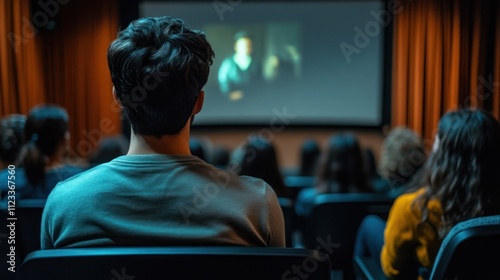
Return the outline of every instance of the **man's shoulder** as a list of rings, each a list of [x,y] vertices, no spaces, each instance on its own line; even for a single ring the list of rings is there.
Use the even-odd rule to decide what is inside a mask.
[[[77,172],[72,176],[64,180],[59,182],[52,191],[51,194],[60,195],[70,193],[73,195],[76,192],[87,190],[88,192],[89,188],[87,186],[92,184],[100,178],[110,178],[112,175],[111,169],[108,165],[108,163],[107,163],[85,170],[81,169],[80,172]],[[79,170],[78,168],[74,170]]]
[[[223,181],[222,178],[226,178],[226,180],[232,180],[234,184],[235,183],[246,184],[259,184],[266,183],[262,180],[251,176],[241,175],[237,174],[234,170],[228,169],[229,170],[219,168],[207,163],[203,165],[207,172],[213,176],[215,174],[217,178]]]
[[[239,175],[232,170],[224,170],[209,164],[206,164],[205,166],[207,174],[209,174],[209,180],[213,180],[213,182],[219,186],[225,187],[230,186],[232,189],[241,191],[242,193],[246,193],[251,192],[257,194],[263,195],[272,190],[271,186],[270,186],[262,179],[250,176],[243,175]]]
[[[69,182],[81,180],[85,180],[89,178],[94,178],[94,176],[107,173],[110,171],[109,164],[110,163],[104,163],[97,166],[91,168],[85,169],[78,168],[73,168],[67,169],[72,171],[74,170],[78,173],[71,177],[66,180],[65,181],[65,182]]]

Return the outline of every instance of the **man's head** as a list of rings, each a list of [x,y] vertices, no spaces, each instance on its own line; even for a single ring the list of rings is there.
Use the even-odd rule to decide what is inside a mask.
[[[213,51],[203,32],[191,28],[180,19],[165,16],[136,19],[125,30],[121,31],[109,47],[107,57],[116,96],[131,124],[135,134],[159,137],[166,135],[173,135],[179,133],[185,126],[188,120],[201,109],[201,104],[195,108],[196,103],[208,78],[214,55]]]
[[[246,32],[244,31],[239,31],[241,32],[237,32],[234,36],[234,48],[236,53],[242,55],[251,55],[252,51],[252,39],[250,35]]]

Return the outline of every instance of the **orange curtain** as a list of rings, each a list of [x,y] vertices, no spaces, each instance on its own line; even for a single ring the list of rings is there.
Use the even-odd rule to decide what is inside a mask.
[[[108,46],[116,37],[118,30],[118,10],[117,1],[81,0],[72,0],[66,6],[62,7],[57,27],[51,31],[44,32],[40,37],[44,42],[41,52],[47,63],[44,64],[47,84],[47,95],[48,99],[67,108],[70,115],[72,147],[71,154],[75,156],[88,157],[102,138],[107,135],[119,133],[121,129],[121,123],[118,111],[114,105],[114,101],[112,97],[112,83],[107,64],[106,54]]]
[[[479,107],[490,111],[500,119],[500,99],[498,94],[492,94],[499,91],[500,61],[500,5],[497,1],[489,0],[466,1],[462,0],[445,0],[441,1],[425,0],[416,1],[406,0],[401,2],[402,10],[394,19],[394,43],[392,85],[392,126],[405,125],[420,133],[429,147],[432,143],[439,119],[446,111],[463,107]]]
[[[12,113],[27,113],[32,106],[42,103],[50,103],[59,105],[67,109],[70,116],[71,147],[70,154],[76,158],[89,156],[104,136],[120,133],[121,129],[120,113],[114,103],[112,96],[112,85],[107,65],[106,54],[108,46],[116,36],[118,29],[118,0],[107,1],[91,0],[73,0],[71,1],[54,1],[58,7],[51,6],[52,11],[58,11],[54,17],[56,24],[53,30],[44,29],[44,24],[39,24],[34,20],[33,28],[37,29],[36,35],[21,43],[17,49],[13,49],[8,42],[0,41],[1,60],[1,115]],[[1,0],[2,6],[0,13],[0,37],[5,38],[9,33],[24,34],[26,28],[23,24],[30,18],[30,1]],[[43,22],[41,17],[39,22]]]
[[[40,46],[40,42],[37,38],[38,34],[36,29],[30,23],[30,12],[29,1],[4,0],[0,0],[0,46],[0,116],[15,113],[25,113],[34,105],[45,102],[45,86],[43,76],[41,75],[43,62],[38,53]]]

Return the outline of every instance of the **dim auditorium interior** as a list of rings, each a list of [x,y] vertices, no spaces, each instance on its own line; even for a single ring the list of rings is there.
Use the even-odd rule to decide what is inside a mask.
[[[500,111],[500,0],[316,0],[106,0],[0,0],[0,275],[0,279],[40,280],[45,279],[320,279],[324,280],[445,279],[497,279],[500,274]],[[190,161],[196,163],[184,177],[147,185],[152,179],[185,174],[145,163],[141,168],[144,186],[128,186],[139,179],[116,176],[113,166],[133,156],[128,148],[139,143],[128,115],[143,109],[142,104],[159,85],[173,80],[168,72],[145,77],[127,98],[117,103],[112,76],[109,50],[120,32],[142,18],[161,18],[167,16],[180,19],[191,28],[201,30],[215,53],[204,88],[203,108],[188,122]],[[163,185],[164,191],[149,207],[120,204],[120,199],[142,203],[140,195],[128,193],[132,188],[146,191]],[[260,202],[257,189],[237,195],[240,185],[232,186],[228,179],[256,183],[250,186],[266,190],[266,206]],[[166,235],[135,240],[134,233],[165,227]],[[115,185],[127,186],[110,201],[98,191]],[[170,44],[183,44],[174,28],[155,33],[159,36],[171,36]],[[217,232],[248,223],[253,231],[241,234]],[[121,216],[131,227],[106,234]],[[108,240],[102,243],[56,239],[72,234],[85,240]],[[182,195],[185,208],[161,202]],[[92,221],[79,218],[79,213],[107,213]],[[80,188],[79,197],[64,198],[65,188]],[[149,60],[121,69],[136,74]],[[262,226],[267,233],[257,242],[247,242]],[[246,211],[248,215],[220,224],[219,217],[232,217]],[[158,221],[147,217],[161,215],[158,209],[172,209]],[[179,53],[171,52],[159,60],[174,61]],[[204,176],[210,179],[203,189],[195,184]],[[151,38],[144,36],[133,43],[146,45]],[[205,168],[212,170],[212,177],[196,173]],[[222,235],[232,237],[232,242],[222,242]],[[233,194],[234,200],[228,200],[224,192]],[[84,235],[90,226],[96,232]],[[212,229],[212,240],[204,237]],[[87,222],[84,230],[78,221]]]

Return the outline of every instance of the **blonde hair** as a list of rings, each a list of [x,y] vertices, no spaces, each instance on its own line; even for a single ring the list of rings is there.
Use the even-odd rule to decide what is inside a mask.
[[[384,140],[382,148],[378,171],[380,175],[387,179],[391,185],[398,184],[404,184],[422,167],[426,160],[427,156],[423,142],[415,132],[405,127],[397,127],[392,129],[388,136]]]

